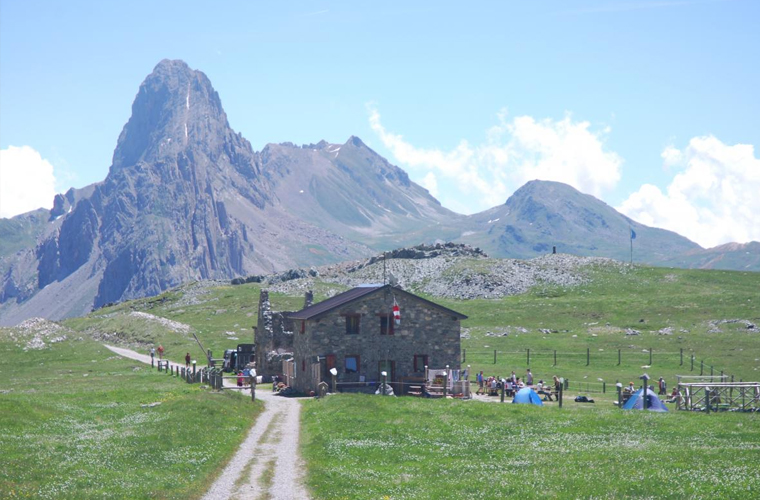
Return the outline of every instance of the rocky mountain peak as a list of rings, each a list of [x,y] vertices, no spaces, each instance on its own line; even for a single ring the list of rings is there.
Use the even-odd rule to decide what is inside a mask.
[[[365,143],[358,137],[353,135],[346,141],[345,145],[352,145],[358,147],[367,147]]]
[[[167,157],[173,157],[189,147],[232,134],[218,95],[205,74],[200,71],[192,70],[184,61],[164,59],[160,62],[141,84],[132,106],[132,113],[119,138],[114,153],[112,169],[116,170],[134,165],[140,162],[150,162]]]

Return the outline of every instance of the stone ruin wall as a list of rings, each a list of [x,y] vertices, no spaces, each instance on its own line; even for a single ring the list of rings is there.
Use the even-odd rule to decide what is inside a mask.
[[[293,358],[293,344],[294,322],[287,317],[292,311],[273,311],[267,290],[261,290],[260,294],[258,312],[258,323],[255,340],[255,356],[258,375],[282,375],[282,361]],[[307,291],[305,295],[304,308],[310,306],[314,300],[312,291]]]

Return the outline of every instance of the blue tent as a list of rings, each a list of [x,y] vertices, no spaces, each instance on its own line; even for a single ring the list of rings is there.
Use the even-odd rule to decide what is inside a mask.
[[[658,412],[667,412],[668,410],[662,402],[657,396],[654,391],[647,389],[647,410]],[[642,395],[643,389],[640,389],[631,396],[621,409],[627,410],[636,409],[643,410],[644,396]]]
[[[532,404],[540,406],[543,406],[542,400],[538,394],[531,388],[526,387],[519,390],[514,396],[513,403],[526,404]]]

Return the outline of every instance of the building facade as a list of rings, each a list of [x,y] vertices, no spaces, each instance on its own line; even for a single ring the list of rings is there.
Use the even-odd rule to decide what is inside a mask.
[[[409,379],[422,377],[426,366],[440,368],[448,365],[453,371],[460,368],[461,351],[460,342],[461,321],[467,316],[390,285],[358,287],[288,315],[293,327],[293,356],[295,367],[294,388],[305,393],[313,392],[320,381],[331,383],[330,369],[336,368],[339,390],[374,386],[382,380],[381,372],[387,372],[388,381],[396,385],[396,392],[400,392],[400,383]],[[399,325],[394,321],[393,310],[394,303],[398,305],[400,314]]]

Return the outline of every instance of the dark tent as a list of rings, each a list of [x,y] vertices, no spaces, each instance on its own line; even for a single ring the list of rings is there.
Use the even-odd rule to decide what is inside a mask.
[[[646,395],[647,399],[647,410],[658,412],[667,412],[668,410],[660,399],[656,395],[654,391],[647,389]],[[642,396],[643,389],[640,389],[632,395],[623,406],[622,409],[626,410],[637,409],[641,410],[644,406],[643,394]]]
[[[519,390],[514,396],[513,403],[524,404],[532,404],[540,406],[543,406],[542,400],[538,394],[531,388],[526,387]]]

